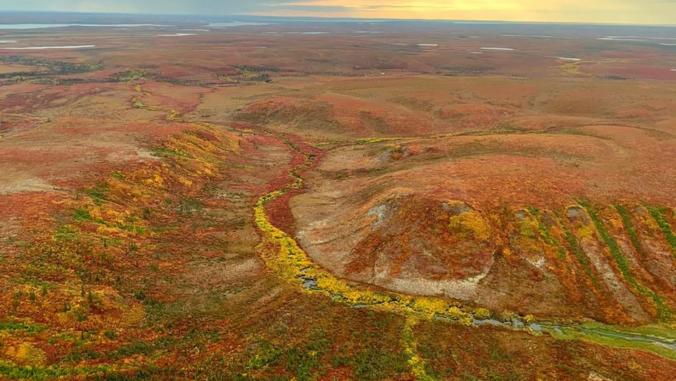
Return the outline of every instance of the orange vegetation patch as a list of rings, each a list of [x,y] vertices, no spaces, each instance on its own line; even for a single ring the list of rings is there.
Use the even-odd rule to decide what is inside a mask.
[[[156,230],[180,216],[188,215],[205,206],[191,198],[201,193],[206,183],[218,178],[222,157],[237,152],[237,138],[218,129],[193,126],[188,130],[164,139],[159,152],[165,160],[139,163],[109,174],[72,197],[63,197],[59,201],[60,218],[47,221],[54,210],[47,205],[37,205],[55,201],[35,194],[16,194],[5,200],[17,203],[27,200],[20,211],[37,222],[25,233],[30,233],[31,246],[11,252],[0,265],[4,274],[13,274],[12,278],[3,279],[3,287],[13,290],[0,296],[1,310],[0,319],[26,320],[43,325],[47,333],[36,340],[48,355],[47,361],[52,362],[73,348],[70,344],[50,344],[44,341],[64,331],[97,332],[95,342],[105,348],[116,336],[124,340],[155,336],[142,326],[146,313],[141,300],[151,297],[159,303],[173,300],[161,289],[146,289],[143,294],[131,290],[142,281],[148,266],[162,266],[168,271],[180,269],[180,249],[167,249],[169,254],[177,254],[170,262],[147,259],[159,245]],[[191,233],[182,226],[164,234],[174,239]],[[17,214],[10,204],[3,204],[3,216]],[[216,200],[210,207],[225,208],[226,202]]]

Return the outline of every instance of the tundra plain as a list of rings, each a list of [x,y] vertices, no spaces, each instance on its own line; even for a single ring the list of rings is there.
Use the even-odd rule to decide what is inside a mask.
[[[0,379],[415,380],[670,380],[676,372],[676,236],[676,60],[676,29],[597,26],[388,22],[311,22],[286,22],[89,26],[0,29]]]

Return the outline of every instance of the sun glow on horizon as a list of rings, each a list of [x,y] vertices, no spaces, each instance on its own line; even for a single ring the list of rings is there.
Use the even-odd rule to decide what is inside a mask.
[[[557,22],[676,25],[676,0],[519,0],[443,0],[439,1],[423,0],[89,0],[24,0],[20,2],[0,0],[0,11],[77,12],[93,12],[197,15],[219,16],[226,15],[290,16],[381,19],[425,19]]]
[[[676,2],[657,0],[638,1],[634,0],[596,0],[591,2],[586,0],[557,0],[545,2],[538,0],[502,0],[494,1],[482,0],[432,1],[398,0],[302,0],[285,3],[283,8],[255,12],[262,15],[307,16],[370,18],[401,19],[440,19],[463,20],[492,20],[515,21],[617,23],[654,24],[676,24]]]

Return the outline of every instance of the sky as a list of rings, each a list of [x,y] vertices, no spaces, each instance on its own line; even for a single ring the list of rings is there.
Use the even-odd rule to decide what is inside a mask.
[[[353,18],[445,19],[462,20],[493,20],[516,21],[605,23],[640,24],[676,24],[676,0],[455,0],[236,0],[0,0],[0,10],[27,11],[108,12],[133,13],[169,14],[246,15],[283,16],[307,16]]]

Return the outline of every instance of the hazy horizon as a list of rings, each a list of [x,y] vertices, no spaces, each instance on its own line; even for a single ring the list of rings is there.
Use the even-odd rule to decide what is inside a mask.
[[[106,13],[115,14],[188,16],[226,16],[295,17],[351,19],[426,20],[558,23],[649,25],[676,25],[676,2],[667,0],[656,0],[638,1],[634,0],[585,2],[580,0],[568,1],[555,1],[544,4],[531,0],[481,1],[456,1],[446,4],[430,1],[388,0],[353,0],[347,1],[325,0],[255,0],[246,2],[234,1],[199,0],[195,1],[177,0],[164,1],[154,0],[141,1],[121,0],[113,2],[101,1],[58,0],[54,1],[38,0],[27,0],[19,4],[0,4],[0,12]]]

